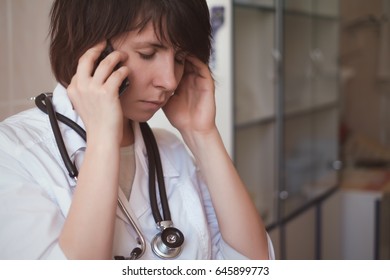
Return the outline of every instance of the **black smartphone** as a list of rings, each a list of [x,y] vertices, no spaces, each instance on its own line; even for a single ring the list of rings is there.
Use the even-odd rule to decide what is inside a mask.
[[[105,48],[97,60],[95,69],[102,60],[112,52],[114,51],[114,50],[110,42],[108,40]],[[121,96],[128,87],[130,84],[130,83],[127,77],[126,77],[121,84],[119,88],[119,96]],[[118,69],[119,69],[120,65],[121,67],[120,62],[119,64],[115,66],[114,71]]]

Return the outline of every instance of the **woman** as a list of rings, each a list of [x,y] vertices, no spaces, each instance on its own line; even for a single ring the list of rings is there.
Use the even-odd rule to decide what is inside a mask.
[[[53,93],[53,102],[55,110],[81,125],[86,130],[88,144],[67,126],[61,124],[60,128],[67,150],[79,171],[77,181],[70,178],[58,151],[47,116],[35,108],[7,119],[0,125],[0,218],[2,225],[0,232],[0,258],[111,259],[115,256],[129,257],[129,253],[138,245],[137,235],[124,211],[134,218],[148,245],[140,258],[149,259],[158,258],[149,245],[158,231],[149,202],[148,181],[148,158],[139,123],[148,121],[158,109],[162,109],[171,123],[181,134],[193,157],[189,156],[185,147],[176,137],[163,130],[154,130],[160,152],[172,221],[185,237],[183,247],[177,259],[223,259],[234,258],[266,259],[273,256],[272,248],[261,220],[223,145],[215,123],[214,81],[207,65],[210,52],[210,25],[206,0],[145,0],[97,1],[55,0],[51,12],[51,38],[50,55],[53,72],[59,83]],[[100,62],[101,55],[108,43],[115,49]],[[126,77],[130,83],[122,95],[118,95],[119,88]],[[124,209],[117,207],[118,196]]]

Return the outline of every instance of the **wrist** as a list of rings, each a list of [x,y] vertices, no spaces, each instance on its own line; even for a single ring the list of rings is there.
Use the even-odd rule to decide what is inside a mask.
[[[188,131],[182,134],[183,139],[186,144],[196,158],[204,153],[207,153],[211,149],[215,148],[216,146],[223,145],[221,137],[217,128],[216,127],[210,130],[201,132],[193,131]]]
[[[90,145],[97,146],[104,146],[113,148],[117,148],[119,149],[121,143],[122,135],[119,133],[107,132],[107,130],[95,130],[93,131],[87,131],[87,143],[89,147]]]

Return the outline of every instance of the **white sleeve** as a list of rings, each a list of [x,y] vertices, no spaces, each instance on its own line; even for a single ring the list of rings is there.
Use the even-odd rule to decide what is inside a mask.
[[[0,259],[66,259],[64,254],[58,244],[58,239],[65,219],[59,208],[42,188],[35,183],[30,174],[19,165],[18,161],[0,150],[0,255]]]
[[[247,260],[248,258],[240,253],[234,249],[224,241],[221,235],[218,224],[214,208],[212,204],[211,198],[206,185],[205,184],[202,179],[198,179],[199,184],[201,189],[203,199],[210,231],[212,242],[212,259],[229,260]],[[271,240],[267,232],[268,249],[269,255],[270,260],[276,259],[275,258],[274,250]],[[200,178],[200,174],[198,174],[198,178]]]
[[[206,214],[206,217],[211,238],[211,259],[223,259],[244,260],[248,258],[235,250],[223,240],[220,232],[215,212],[208,189],[201,177],[199,170],[195,172],[196,168],[195,162],[193,165],[193,159],[188,152],[181,141],[173,134],[165,130],[159,129],[154,129],[155,135],[159,143],[159,147],[174,147],[175,151],[169,154],[176,157],[171,160],[174,162],[186,163],[191,164],[190,168],[191,179],[194,179],[194,185],[198,186],[205,210]],[[267,233],[269,254],[269,259],[274,259],[274,252],[271,240]]]

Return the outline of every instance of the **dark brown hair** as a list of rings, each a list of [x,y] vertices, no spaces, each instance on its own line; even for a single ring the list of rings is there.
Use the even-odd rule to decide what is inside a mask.
[[[157,35],[161,40],[170,42],[177,48],[195,55],[205,63],[208,63],[211,49],[211,30],[208,6],[205,0],[81,0],[55,0],[51,9],[50,40],[50,59],[53,72],[57,80],[65,86],[69,85],[71,79],[75,73],[79,59],[85,51],[101,41],[112,38],[126,32],[136,30],[142,30],[149,22],[153,22]],[[166,29],[162,28],[166,23]]]

